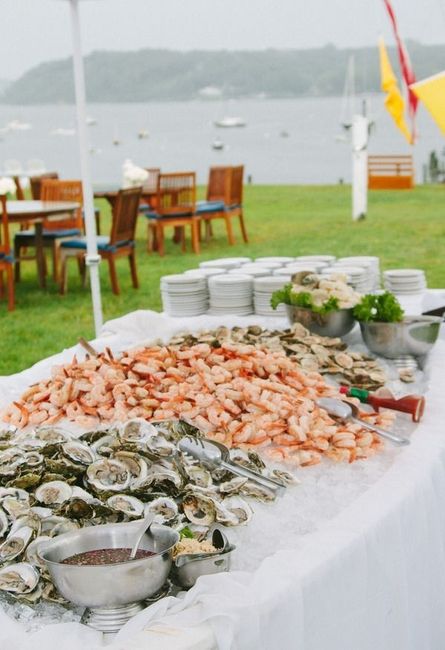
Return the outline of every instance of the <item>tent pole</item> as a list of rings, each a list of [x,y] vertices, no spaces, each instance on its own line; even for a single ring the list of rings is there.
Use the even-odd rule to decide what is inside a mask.
[[[79,0],[70,0],[73,49],[73,57],[77,118],[77,123],[80,152],[80,164],[83,189],[87,250],[85,261],[89,271],[96,338],[99,334],[103,323],[99,272],[100,256],[97,251],[96,230],[93,189],[92,189],[86,119],[86,99],[84,71],[81,46],[79,8]]]

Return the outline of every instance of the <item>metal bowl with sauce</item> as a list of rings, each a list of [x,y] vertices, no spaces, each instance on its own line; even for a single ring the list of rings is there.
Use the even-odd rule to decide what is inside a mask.
[[[179,534],[169,527],[153,524],[149,532],[143,538],[139,548],[156,553],[148,557],[114,564],[86,565],[64,564],[63,560],[75,555],[89,551],[104,549],[131,548],[134,540],[135,531],[139,522],[98,525],[69,532],[42,543],[37,553],[45,563],[57,589],[66,599],[77,605],[89,608],[117,608],[142,601],[156,593],[166,581],[172,564],[172,550],[179,538]]]

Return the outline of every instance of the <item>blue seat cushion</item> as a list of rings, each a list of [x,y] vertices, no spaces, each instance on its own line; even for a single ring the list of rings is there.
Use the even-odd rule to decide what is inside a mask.
[[[14,256],[11,254],[0,253],[0,261],[3,262],[7,262],[13,264],[15,261]]]
[[[225,205],[223,201],[198,201],[197,203],[196,214],[210,213],[223,212],[225,209]]]
[[[160,215],[154,211],[150,211],[148,212],[144,212],[144,216],[149,219],[153,219],[164,220],[182,218],[189,218],[194,215],[190,212],[184,212],[180,213],[180,212],[174,214],[166,215]]]
[[[66,237],[77,236],[81,234],[80,230],[75,228],[71,229],[59,229],[51,230],[43,229],[43,237],[47,239],[54,239]],[[24,230],[16,233],[16,236],[18,239],[23,238],[31,238],[35,237],[35,232],[32,230]]]
[[[110,238],[107,236],[97,236],[96,239],[98,251],[102,251],[113,252],[118,248],[126,246],[134,246],[134,242],[127,240],[118,242],[112,246],[109,244]],[[67,240],[61,243],[61,247],[65,249],[71,249],[86,250],[87,246],[87,242],[85,237]]]

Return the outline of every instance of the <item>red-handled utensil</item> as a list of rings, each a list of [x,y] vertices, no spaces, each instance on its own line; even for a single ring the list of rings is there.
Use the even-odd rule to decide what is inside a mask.
[[[339,391],[348,396],[357,398],[363,403],[368,403],[377,411],[381,408],[385,408],[410,414],[414,422],[419,422],[424,412],[425,406],[425,397],[418,395],[407,395],[400,398],[396,398],[390,394],[387,396],[380,396],[365,390],[353,387],[345,387],[341,386]]]

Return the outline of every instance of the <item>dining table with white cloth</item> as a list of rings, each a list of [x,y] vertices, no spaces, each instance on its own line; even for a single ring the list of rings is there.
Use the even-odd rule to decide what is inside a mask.
[[[254,513],[253,521],[237,536],[233,571],[200,578],[191,590],[161,600],[139,613],[106,643],[113,650],[396,650],[444,650],[445,638],[445,341],[440,337],[424,371],[426,390],[426,410],[421,423],[414,427],[402,414],[412,444],[400,449],[389,445],[373,458],[348,465],[330,463],[297,471],[302,484],[288,490],[280,503],[268,504]],[[104,645],[102,634],[75,621],[53,620],[47,625],[39,624],[38,618],[29,621],[31,609],[23,616],[16,615],[20,605],[0,605],[0,649],[29,650],[39,647],[52,650],[96,650]],[[112,349],[113,353],[158,339],[165,341],[180,331],[216,327],[222,318],[208,315],[178,320],[152,311],[138,311],[106,323],[99,338],[91,342],[95,350]],[[18,374],[0,378],[0,407],[17,398],[28,385],[48,376],[52,365],[70,361],[75,353],[80,359],[84,350],[77,345]],[[281,318],[226,316],[223,323],[228,326],[252,324],[285,328],[288,324]],[[445,292],[431,293],[418,309],[431,308],[445,302]]]

